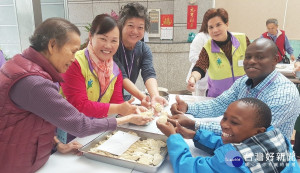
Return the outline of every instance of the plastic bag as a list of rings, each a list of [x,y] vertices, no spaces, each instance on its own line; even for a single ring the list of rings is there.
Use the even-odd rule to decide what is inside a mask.
[[[188,38],[187,42],[191,43],[195,37],[197,35],[195,33],[191,32],[190,32],[188,36]]]

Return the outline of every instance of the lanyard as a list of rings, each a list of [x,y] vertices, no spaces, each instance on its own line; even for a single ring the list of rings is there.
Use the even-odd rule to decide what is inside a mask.
[[[272,83],[273,83],[276,78],[277,78],[278,74],[276,74],[266,85],[265,84],[263,88],[262,86],[262,90],[261,88],[257,94],[256,94],[255,98],[257,98],[262,91],[268,86]],[[250,91],[249,92],[250,88],[249,86],[247,90],[247,95],[248,95]]]
[[[134,54],[134,50],[133,48],[132,58],[130,70],[129,68],[128,61],[125,50],[123,43],[121,43],[122,45],[123,50],[124,54],[124,58],[126,62],[127,67],[127,71],[128,73],[127,74],[129,78],[130,78],[133,66],[134,58],[135,58]]]

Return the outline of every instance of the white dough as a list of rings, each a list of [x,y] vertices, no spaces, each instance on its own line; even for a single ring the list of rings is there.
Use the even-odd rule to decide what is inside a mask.
[[[160,140],[150,139],[140,140],[136,142],[125,152],[122,155],[118,156],[112,154],[104,151],[98,150],[97,147],[98,146],[105,142],[108,138],[112,136],[111,134],[110,134],[106,136],[105,140],[97,142],[99,143],[95,145],[95,147],[90,149],[90,152],[109,157],[122,159],[125,160],[139,163],[147,165],[154,165],[154,166],[159,164],[163,161],[163,157],[160,155],[161,151],[161,147],[166,147],[166,143]],[[129,133],[138,136],[136,133],[132,132],[127,132]]]

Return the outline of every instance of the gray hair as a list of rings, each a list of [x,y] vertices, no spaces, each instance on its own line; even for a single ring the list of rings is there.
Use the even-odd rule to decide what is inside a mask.
[[[124,25],[127,20],[133,18],[139,18],[144,19],[145,23],[145,31],[148,31],[150,26],[150,20],[148,15],[147,8],[140,4],[135,2],[131,2],[133,3],[129,3],[121,7],[121,9],[119,13],[119,17],[118,24],[121,32],[122,30]]]
[[[271,18],[266,21],[266,25],[273,23],[274,24],[277,26],[278,26],[278,20],[274,18]]]
[[[30,38],[29,40],[31,44],[31,47],[40,52],[40,51],[47,50],[49,41],[52,39],[55,39],[58,45],[58,48],[61,48],[68,40],[69,39],[67,34],[70,32],[74,32],[78,34],[80,37],[80,32],[78,28],[73,24],[67,20],[66,20],[62,18],[49,18],[42,23],[35,29],[34,33]]]

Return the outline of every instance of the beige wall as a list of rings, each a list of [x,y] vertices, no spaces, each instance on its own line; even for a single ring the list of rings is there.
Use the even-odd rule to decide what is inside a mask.
[[[279,23],[279,28],[285,30],[287,35],[290,40],[300,40],[300,0],[215,0],[215,8],[224,8],[228,11],[229,15],[229,30],[233,32],[243,32],[252,40],[259,37],[262,33],[266,31],[265,21],[269,18],[277,18]]]

